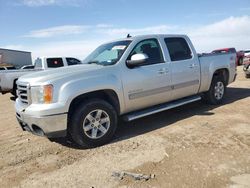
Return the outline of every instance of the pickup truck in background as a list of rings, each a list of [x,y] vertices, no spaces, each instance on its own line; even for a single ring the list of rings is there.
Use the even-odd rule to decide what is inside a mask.
[[[81,61],[75,58],[69,57],[44,57],[42,58],[37,58],[35,61],[34,68],[30,67],[33,65],[25,66],[20,69],[5,71],[0,71],[0,91],[3,95],[4,94],[11,92],[13,94],[12,95],[16,96],[16,82],[20,76],[21,76],[39,71],[62,67],[67,66],[75,65],[77,64],[81,64]]]
[[[238,51],[237,53],[235,48],[224,48],[222,49],[218,49],[211,52],[216,54],[223,53],[236,53],[236,66],[239,66],[243,64],[244,52],[242,51]]]
[[[224,100],[227,85],[233,82],[236,77],[236,69],[235,65],[236,53],[211,54],[198,56],[189,38],[185,35],[144,35],[117,40],[101,45],[84,60],[84,64],[41,72],[23,76],[17,81],[18,96],[15,105],[17,119],[23,130],[29,131],[34,134],[51,138],[70,136],[74,142],[83,147],[94,147],[102,145],[111,140],[117,128],[118,117],[122,117],[127,122],[202,99],[211,104],[220,104]]]

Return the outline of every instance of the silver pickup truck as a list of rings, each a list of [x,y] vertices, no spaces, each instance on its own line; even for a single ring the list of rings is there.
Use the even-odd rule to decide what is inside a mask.
[[[100,46],[86,58],[83,65],[79,65],[36,73],[22,77],[17,81],[18,97],[15,105],[17,118],[22,128],[37,135],[50,137],[60,137],[69,136],[79,145],[85,147],[94,147],[102,145],[111,140],[116,130],[118,117],[122,117],[126,122],[199,100],[203,98],[211,104],[220,104],[223,100],[227,85],[233,82],[236,77],[236,71],[235,62],[236,54],[211,54],[198,56],[189,38],[184,35],[147,35],[127,38],[110,42]]]

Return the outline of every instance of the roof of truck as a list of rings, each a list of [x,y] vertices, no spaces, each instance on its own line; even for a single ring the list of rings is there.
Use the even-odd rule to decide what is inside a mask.
[[[163,37],[187,37],[187,35],[181,34],[150,34],[146,35],[137,35],[124,38],[117,39],[105,42],[105,43],[116,42],[116,41],[129,40],[133,41],[134,40],[138,40],[146,38],[150,38]]]
[[[146,35],[138,35],[132,36],[128,38],[128,37],[124,39],[131,39],[131,40],[140,38],[144,38],[157,37],[183,37],[187,35],[179,34],[150,34]]]

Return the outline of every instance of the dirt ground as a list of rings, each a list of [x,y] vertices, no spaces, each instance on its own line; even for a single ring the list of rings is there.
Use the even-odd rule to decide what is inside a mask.
[[[97,188],[110,187],[213,187],[230,187],[237,188],[250,187],[250,79],[244,78],[242,67],[238,67],[238,80],[229,86],[225,104],[220,106],[211,106],[198,102],[154,115],[130,123],[121,122],[113,142],[98,148],[85,150],[79,149],[69,142],[62,140],[52,142],[45,138],[35,136],[21,130],[15,118],[14,101],[10,101],[10,95],[0,95],[0,187],[93,187]],[[146,181],[136,181],[126,176],[122,181],[111,176],[114,171],[123,171],[146,174],[154,174],[156,178]]]

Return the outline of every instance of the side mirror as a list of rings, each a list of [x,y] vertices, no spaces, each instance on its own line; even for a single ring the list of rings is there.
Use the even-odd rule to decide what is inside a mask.
[[[127,62],[126,62],[128,66],[128,67],[132,68],[135,67],[140,66],[146,63],[146,61],[149,57],[148,58],[147,54],[142,53],[138,54],[132,55],[131,60],[127,60]]]

